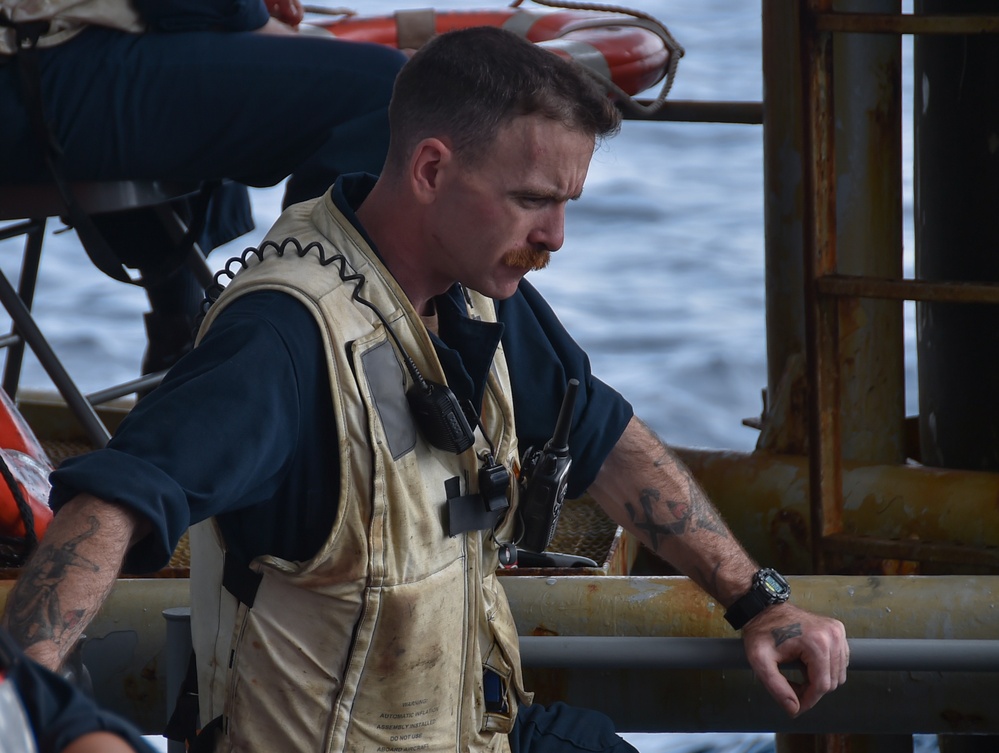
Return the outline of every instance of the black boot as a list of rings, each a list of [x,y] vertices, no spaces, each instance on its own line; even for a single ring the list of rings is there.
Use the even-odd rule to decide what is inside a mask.
[[[184,355],[192,349],[204,292],[189,268],[184,265],[166,278],[146,288],[151,310],[144,318],[147,337],[147,347],[142,360],[141,371],[143,375],[158,373],[170,368]],[[145,393],[140,393],[139,398],[143,397]]]
[[[194,338],[194,318],[184,315],[164,315],[154,311],[143,315],[147,336],[147,347],[142,360],[141,371],[143,375],[152,374],[169,369],[184,355],[192,349]]]

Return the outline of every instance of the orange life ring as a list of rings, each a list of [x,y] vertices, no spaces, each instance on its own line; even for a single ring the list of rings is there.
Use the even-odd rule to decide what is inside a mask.
[[[41,539],[54,515],[47,502],[50,487],[48,477],[53,468],[45,451],[24,419],[4,391],[0,389],[0,478],[0,560],[0,565],[18,564],[33,542],[25,519],[29,516],[33,519],[31,528],[37,541]],[[11,486],[15,485],[21,498],[20,505]]]
[[[517,8],[496,10],[460,11],[417,10],[397,12],[394,16],[372,17],[353,16],[314,24],[339,38],[377,43],[402,49],[419,47],[435,34],[477,26],[492,26],[506,28],[560,56],[575,60],[615,86],[626,95],[633,96],[655,85],[665,77],[682,51],[662,25],[654,21],[622,14],[591,11],[564,10],[537,13]]]

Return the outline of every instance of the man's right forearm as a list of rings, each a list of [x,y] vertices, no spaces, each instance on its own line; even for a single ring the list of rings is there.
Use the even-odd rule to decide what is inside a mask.
[[[4,625],[28,656],[52,670],[58,669],[109,594],[120,572],[128,547],[145,533],[148,524],[132,512],[89,495],[79,495],[66,504],[54,518],[38,548],[22,571],[9,595],[3,619]]]

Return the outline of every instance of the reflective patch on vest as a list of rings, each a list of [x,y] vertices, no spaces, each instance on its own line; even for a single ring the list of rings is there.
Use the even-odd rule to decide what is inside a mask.
[[[19,698],[12,681],[0,679],[0,742],[5,753],[36,753],[33,735]]]
[[[405,393],[405,376],[391,343],[387,341],[365,352],[361,357],[364,373],[380,419],[393,460],[397,460],[415,448],[417,437],[417,429],[410,412]]]

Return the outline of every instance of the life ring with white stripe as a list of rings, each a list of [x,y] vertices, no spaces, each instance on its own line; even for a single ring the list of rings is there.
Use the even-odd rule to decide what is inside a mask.
[[[22,564],[44,534],[53,517],[48,501],[50,486],[48,478],[53,468],[45,451],[21,414],[5,392],[0,390],[0,492],[0,567],[13,567]]]
[[[350,15],[333,20],[317,21],[315,25],[342,39],[376,43],[401,49],[417,49],[435,35],[458,29],[480,26],[493,26],[507,29],[565,58],[575,60],[608,85],[609,92],[619,98],[630,98],[665,80],[661,99],[665,98],[683,50],[664,26],[647,14],[604,6],[593,6],[594,10],[583,10],[574,4],[572,9],[535,12],[516,7],[491,10],[450,11],[420,10],[400,11],[391,16],[369,17]]]

